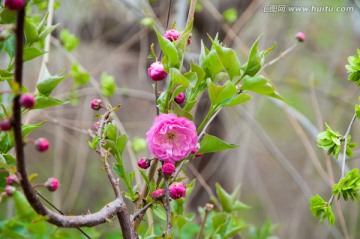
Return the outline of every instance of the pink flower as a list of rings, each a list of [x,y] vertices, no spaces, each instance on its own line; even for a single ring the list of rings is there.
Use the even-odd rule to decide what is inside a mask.
[[[157,157],[161,161],[174,163],[183,159],[195,148],[198,138],[195,125],[193,122],[188,119],[183,117],[179,117],[173,114],[161,114],[156,117],[151,128],[146,134],[146,139],[150,152]]]
[[[170,41],[177,41],[180,35],[180,34],[177,30],[173,29],[169,29],[171,30],[166,31],[164,35],[165,38]]]
[[[140,159],[139,159],[137,163],[139,168],[146,169],[150,167],[150,160],[142,158]]]
[[[306,35],[302,32],[298,32],[296,35],[296,39],[300,42],[304,42],[306,39]]]
[[[27,109],[31,109],[35,104],[35,98],[32,94],[28,93],[26,94],[21,95],[20,100],[20,102],[21,106],[22,106]]]
[[[9,197],[14,196],[12,195],[16,192],[16,188],[12,186],[8,185],[5,187],[5,194]]]
[[[6,179],[6,184],[8,185],[12,185],[16,183],[19,183],[19,181],[16,175],[12,174],[10,174]]]
[[[11,122],[9,118],[4,118],[6,119],[0,119],[0,127],[1,131],[7,131],[11,130],[12,126],[11,127]]]
[[[174,164],[172,163],[166,162],[168,163],[164,163],[162,166],[162,171],[163,171],[165,175],[170,176],[175,172],[175,168],[176,169]]]
[[[153,63],[152,63],[148,69],[148,74],[151,79],[155,81],[160,81],[166,78],[168,73],[164,70],[164,67],[162,63],[157,61]]]
[[[159,189],[155,190],[152,194],[152,197],[154,200],[158,200],[164,197],[165,196],[165,192],[164,189]]]
[[[91,103],[91,109],[96,110],[94,111],[99,111],[97,110],[101,109],[102,105],[100,104],[102,104],[102,100],[100,99],[93,99]]]
[[[185,99],[185,94],[182,92],[180,93],[175,97],[174,101],[178,104],[179,104],[179,105],[183,103]]]
[[[35,141],[35,145],[36,149],[40,152],[43,152],[47,151],[49,147],[49,143],[47,139],[45,138],[41,138],[43,137],[39,138]]]
[[[184,183],[180,182],[178,183],[172,183],[174,184],[170,185],[169,190],[170,197],[175,200],[186,196],[186,185]]]
[[[13,11],[17,11],[22,9],[25,5],[25,0],[5,0],[5,6],[8,10]]]
[[[57,180],[59,179],[54,178],[50,178],[45,182],[45,186],[49,191],[53,192],[57,190],[60,185],[59,181]]]

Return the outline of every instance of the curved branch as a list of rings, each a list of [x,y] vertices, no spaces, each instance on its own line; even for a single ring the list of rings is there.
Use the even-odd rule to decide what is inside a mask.
[[[35,191],[29,181],[26,170],[25,161],[25,156],[23,146],[23,138],[21,126],[21,106],[19,100],[22,92],[16,92],[16,95],[13,100],[13,116],[12,123],[14,135],[16,159],[17,159],[17,171],[20,179],[20,183],[24,193],[29,203],[38,214],[49,217],[46,219],[52,224],[62,227],[71,227],[94,226],[110,220],[116,215],[120,217],[129,217],[126,206],[122,198],[117,198],[103,207],[100,211],[92,214],[73,216],[65,216],[54,212],[45,207],[38,198]],[[15,34],[16,38],[15,49],[16,47],[15,66],[15,80],[21,90],[22,86],[23,60],[24,30],[25,8],[22,8],[17,14],[17,18]],[[132,235],[128,235],[125,230],[124,234],[124,238],[130,238],[128,239],[136,238]],[[130,226],[129,231],[132,231]]]

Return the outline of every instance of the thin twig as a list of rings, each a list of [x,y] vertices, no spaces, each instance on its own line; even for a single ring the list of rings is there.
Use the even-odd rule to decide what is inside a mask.
[[[144,207],[140,209],[132,215],[131,216],[131,221],[133,221],[138,218],[138,217],[146,212],[148,208],[149,208],[153,205],[150,203],[144,206]]]
[[[39,193],[40,192],[35,191],[37,195],[41,198],[47,203],[54,209],[58,212],[63,215],[65,215],[65,213],[61,210],[59,209],[43,196]],[[90,239],[92,238],[86,233],[86,232],[81,229],[82,228],[77,227],[76,229],[80,231],[84,236]]]
[[[266,69],[267,67],[272,65],[277,62],[288,54],[293,50],[295,49],[298,44],[298,42],[294,42],[296,43],[290,47],[283,52],[277,57],[269,62],[265,64],[264,65],[260,71],[262,71]]]
[[[163,173],[164,183],[165,192],[166,208],[165,207],[167,214],[166,223],[167,221],[166,228],[166,235],[170,235],[171,225],[171,213],[170,202],[169,189],[168,180],[168,176]]]
[[[341,177],[342,179],[345,175],[346,157],[346,150],[348,141],[348,137],[350,133],[352,126],[357,116],[355,115],[357,114],[354,114],[352,119],[344,136],[344,146],[343,153],[342,166]]]

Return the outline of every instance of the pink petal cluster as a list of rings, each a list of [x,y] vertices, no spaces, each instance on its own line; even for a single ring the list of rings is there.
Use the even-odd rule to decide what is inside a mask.
[[[185,98],[185,94],[183,92],[179,93],[175,98],[174,101],[178,104],[182,104],[184,102]]]
[[[10,197],[16,192],[16,188],[12,186],[8,185],[5,187],[5,194],[9,197]]]
[[[164,197],[165,196],[165,192],[164,189],[159,189],[155,190],[152,194],[152,197],[154,200],[158,200]]]
[[[151,128],[146,134],[146,138],[147,144],[151,153],[157,157],[161,161],[174,163],[183,159],[195,148],[198,138],[195,125],[192,121],[188,119],[183,117],[179,117],[174,114],[161,114],[156,117]]]
[[[169,29],[171,30],[166,31],[164,35],[165,38],[170,41],[177,41],[178,37],[179,39],[180,33],[179,31],[178,33],[178,31],[174,29]]]
[[[12,174],[10,174],[6,179],[6,184],[8,185],[12,185],[16,183],[19,183],[19,181],[16,175]]]
[[[162,171],[163,171],[165,175],[170,176],[174,173],[176,169],[174,164],[172,163],[166,162],[168,163],[164,163],[162,166]]]
[[[22,9],[25,5],[25,0],[5,0],[5,6],[8,10],[13,11],[17,11]]]
[[[1,119],[0,122],[0,130],[3,131],[7,131],[11,130],[12,126],[11,127],[11,122],[9,118],[4,118],[6,119]]]
[[[29,93],[21,95],[20,100],[20,102],[21,106],[22,106],[27,109],[31,109],[35,104],[35,99],[34,95],[33,95]]]
[[[175,183],[171,185],[170,184],[169,191],[170,197],[175,200],[186,196],[186,185],[184,183],[180,182],[176,183]]]
[[[91,109],[95,110],[96,111],[100,110],[102,106],[102,100],[100,99],[93,99],[91,102]]]
[[[43,137],[39,138],[35,141],[35,145],[36,149],[40,152],[43,152],[47,151],[49,147],[49,143],[47,139],[45,138],[41,138]]]
[[[306,35],[302,32],[298,32],[296,35],[296,39],[300,42],[304,42],[306,39]]]
[[[60,185],[59,181],[57,180],[59,179],[54,178],[50,178],[45,182],[45,186],[49,191],[53,192],[57,190]]]
[[[142,158],[140,159],[139,159],[137,163],[139,168],[146,169],[150,167],[150,160]]]
[[[168,74],[165,70],[163,64],[161,62],[155,61],[157,62],[152,63],[148,69],[148,74],[151,79],[155,81],[160,81],[166,78]]]

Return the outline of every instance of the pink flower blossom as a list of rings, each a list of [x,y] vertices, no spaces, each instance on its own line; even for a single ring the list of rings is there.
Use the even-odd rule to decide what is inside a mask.
[[[93,99],[91,102],[91,109],[95,110],[96,111],[100,110],[102,106],[102,100],[100,99]]]
[[[50,178],[45,182],[45,186],[49,191],[53,192],[57,190],[60,185],[59,181],[57,180],[59,179],[54,178]]]
[[[31,109],[35,104],[35,98],[32,94],[28,93],[26,94],[21,95],[20,100],[20,102],[21,106],[22,106],[27,109]]]
[[[148,69],[148,74],[151,79],[155,81],[160,81],[166,78],[168,74],[164,69],[164,67],[162,63],[157,61],[153,63],[152,63]]]
[[[161,114],[156,117],[151,128],[146,134],[146,138],[147,144],[151,153],[157,157],[161,161],[174,163],[183,159],[195,148],[198,138],[195,125],[193,122],[188,119],[183,117],[179,117],[173,114]]]
[[[8,10],[13,11],[17,11],[22,9],[25,5],[25,0],[5,0],[5,6]]]
[[[164,163],[162,166],[162,171],[163,171],[165,175],[170,176],[175,172],[175,168],[176,169],[174,164],[172,163],[166,162],[168,163]]]
[[[43,137],[39,138],[35,141],[35,145],[36,149],[40,152],[43,152],[47,151],[49,147],[49,143],[47,139],[45,138],[41,138]]]
[[[146,169],[150,167],[150,160],[142,158],[140,159],[139,159],[137,163],[139,168]]]
[[[8,185],[5,187],[5,194],[9,197],[14,196],[12,195],[16,192],[16,188],[12,186]]]
[[[152,197],[154,200],[158,200],[164,197],[165,196],[165,192],[164,189],[159,189],[155,190],[152,194]]]
[[[8,185],[12,185],[16,183],[19,183],[19,181],[16,175],[12,174],[10,174],[6,179],[6,184]]]
[[[298,32],[296,35],[296,39],[300,42],[304,42],[306,39],[306,35],[302,32]]]
[[[184,102],[185,98],[185,94],[183,92],[179,93],[175,98],[174,101],[178,104],[182,104]]]
[[[184,183],[180,182],[178,183],[172,183],[174,184],[170,185],[169,190],[170,197],[175,200],[186,196],[186,185]]]
[[[169,29],[171,30],[166,31],[164,35],[165,38],[170,41],[177,41],[180,35],[180,31],[179,33],[178,31],[174,29]]]

